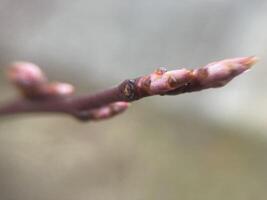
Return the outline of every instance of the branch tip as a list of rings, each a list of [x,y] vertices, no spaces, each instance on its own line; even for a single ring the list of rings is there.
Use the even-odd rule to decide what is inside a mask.
[[[251,68],[259,59],[255,56],[243,57],[227,59],[211,63],[203,67],[195,69],[180,69],[168,71],[164,68],[156,69],[153,73],[134,79],[127,79],[118,86],[95,94],[82,96],[73,96],[74,90],[74,86],[68,83],[56,82],[49,82],[45,75],[37,65],[25,62],[17,62],[10,65],[7,71],[7,76],[11,83],[15,85],[22,94],[24,98],[8,104],[0,108],[0,116],[11,114],[34,112],[58,112],[72,115],[82,121],[86,121],[90,120],[97,121],[110,118],[124,112],[130,106],[130,102],[149,96],[158,95],[177,95],[183,93],[198,91],[211,88],[215,88],[224,86],[234,78]]]

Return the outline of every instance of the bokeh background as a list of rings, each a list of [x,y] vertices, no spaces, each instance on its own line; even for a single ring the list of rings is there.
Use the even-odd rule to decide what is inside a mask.
[[[258,55],[261,59],[253,70],[236,79],[224,88],[205,91],[173,97],[159,97],[147,98],[137,102],[124,114],[110,120],[96,123],[81,123],[68,116],[62,115],[25,115],[4,117],[0,119],[0,200],[7,200],[126,200],[155,200],[198,199],[209,200],[218,199],[236,200],[267,199],[267,124],[266,120],[267,112],[266,74],[267,70],[267,0],[197,0],[100,0],[96,1],[88,0],[65,1],[61,0],[0,0],[0,75],[1,103],[7,101],[17,95],[15,90],[7,83],[4,74],[5,67],[12,61],[23,60],[39,64],[52,80],[61,80],[72,83],[77,86],[77,93],[88,93],[112,86],[127,78],[131,78],[148,73],[161,66],[168,66],[168,70],[182,67],[194,67],[225,58],[250,55]]]

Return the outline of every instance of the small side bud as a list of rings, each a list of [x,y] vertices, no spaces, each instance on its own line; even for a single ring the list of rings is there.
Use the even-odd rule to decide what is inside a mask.
[[[78,111],[75,115],[79,120],[86,121],[90,120],[95,121],[97,121],[107,119],[122,113],[123,112],[128,108],[131,104],[127,102],[117,102],[98,108],[93,109],[86,111]]]
[[[24,62],[16,62],[12,64],[11,64],[8,69],[7,74],[8,79],[19,88],[24,88],[35,87],[46,82],[46,77],[39,67],[36,65],[32,63]]]
[[[8,79],[20,90],[23,95],[24,96],[29,99],[37,99],[55,97],[60,97],[69,96],[74,93],[74,87],[70,84],[66,83],[54,82],[50,83],[48,82],[46,77],[39,67],[32,63],[24,62],[16,62],[12,64],[11,64],[9,68],[8,67],[7,75]]]
[[[116,102],[109,105],[102,107],[98,109],[92,110],[91,114],[92,120],[101,120],[110,118],[123,112],[130,106],[130,103],[124,102]]]
[[[10,82],[15,85],[25,98],[36,98],[39,91],[39,88],[47,82],[47,78],[38,66],[32,63],[24,62],[16,62],[12,64],[8,68],[7,72],[7,76]]]
[[[40,88],[39,95],[45,97],[63,97],[72,95],[74,92],[74,86],[70,84],[66,83],[57,82],[53,82],[44,85]]]

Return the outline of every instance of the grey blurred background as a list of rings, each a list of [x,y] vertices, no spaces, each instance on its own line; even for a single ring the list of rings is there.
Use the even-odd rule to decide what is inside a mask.
[[[267,199],[267,156],[267,125],[266,121],[267,111],[266,75],[267,71],[267,1],[263,0],[201,0],[195,1],[161,0],[101,0],[97,1],[85,0],[66,1],[60,0],[0,0],[0,75],[1,103],[13,98],[17,93],[6,81],[4,75],[5,66],[12,61],[23,60],[39,64],[52,80],[61,80],[75,84],[79,93],[93,92],[116,84],[125,79],[149,73],[158,67],[166,66],[170,69],[201,66],[210,62],[230,57],[256,55],[262,58],[253,70],[236,79],[224,88],[173,97],[159,97],[147,98],[134,104],[126,113],[110,120],[96,123],[81,123],[67,116],[59,115],[29,115],[0,118],[0,200],[119,200],[123,199],[131,200],[222,199]]]

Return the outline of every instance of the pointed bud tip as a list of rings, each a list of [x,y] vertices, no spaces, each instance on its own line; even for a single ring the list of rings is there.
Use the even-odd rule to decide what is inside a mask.
[[[255,64],[256,64],[259,59],[258,57],[254,56],[248,56],[246,57],[240,57],[229,59],[223,60],[222,63],[224,63],[229,67],[227,68],[231,68],[235,73],[231,74],[235,76],[236,76],[250,69]]]
[[[243,57],[238,59],[239,63],[240,63],[245,66],[246,66],[247,69],[249,69],[260,60],[259,59],[257,56],[249,56],[247,57]]]

